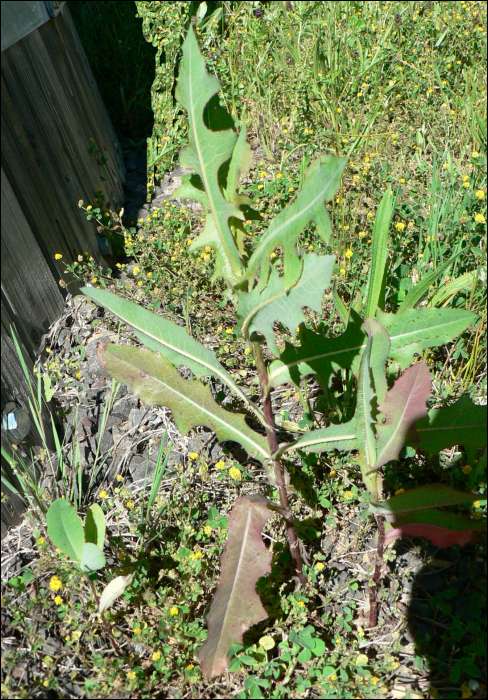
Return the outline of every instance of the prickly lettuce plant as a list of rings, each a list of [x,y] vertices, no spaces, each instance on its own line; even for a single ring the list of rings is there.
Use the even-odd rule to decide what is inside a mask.
[[[376,621],[376,592],[384,543],[402,535],[426,537],[440,546],[473,541],[486,525],[438,508],[478,501],[479,495],[457,491],[446,484],[423,486],[384,500],[380,470],[388,462],[399,459],[402,448],[407,445],[433,453],[454,444],[485,446],[486,409],[465,398],[447,409],[427,410],[432,385],[426,362],[410,363],[427,348],[450,342],[474,321],[474,314],[464,310],[415,308],[422,295],[421,282],[404,301],[397,315],[381,310],[386,275],[387,235],[394,208],[394,197],[387,191],[378,209],[373,234],[372,262],[364,306],[349,310],[334,291],[334,300],[346,328],[343,334],[331,339],[306,327],[303,306],[320,313],[323,293],[331,284],[334,256],[304,252],[297,247],[302,229],[313,220],[318,235],[329,243],[332,229],[325,205],[336,193],[347,159],[321,155],[308,169],[301,190],[262,234],[251,256],[246,253],[243,221],[254,216],[251,199],[237,192],[239,175],[252,165],[244,128],[237,135],[229,118],[217,102],[219,82],[207,72],[192,28],[183,43],[183,55],[176,97],[189,114],[189,146],[181,154],[181,165],[194,171],[185,177],[175,196],[197,199],[206,209],[206,225],[191,247],[212,246],[216,256],[215,277],[224,278],[234,303],[237,328],[252,350],[259,377],[261,406],[256,406],[244,389],[238,386],[213,353],[188,335],[186,330],[105,290],[83,289],[84,293],[130,325],[147,349],[101,343],[97,351],[101,364],[115,380],[125,383],[148,404],[163,404],[171,409],[178,428],[183,434],[198,425],[212,429],[219,440],[236,440],[262,464],[281,501],[277,505],[259,494],[239,497],[229,520],[229,536],[222,553],[220,581],[207,618],[208,636],[198,655],[206,678],[221,674],[228,665],[229,645],[241,641],[244,631],[267,616],[255,590],[256,580],[270,570],[270,556],[261,538],[262,527],[273,513],[279,513],[285,520],[290,551],[298,583],[305,582],[297,536],[290,508],[282,457],[292,449],[317,452],[339,449],[351,452],[351,461],[359,464],[365,485],[371,494],[370,512],[378,524],[378,558],[371,592],[371,625]],[[326,391],[336,367],[350,370],[357,383],[356,411],[352,420],[311,431],[279,445],[270,396],[271,388],[291,382],[299,388],[303,378],[312,374]],[[228,411],[215,400],[209,387],[198,381],[211,375],[227,386],[242,402],[242,414]],[[280,352],[272,325],[277,321],[288,329],[294,341]],[[265,342],[275,358],[267,367],[261,350]],[[283,252],[282,273],[272,261],[278,246]],[[192,371],[194,379],[184,379],[177,370],[182,364]],[[247,420],[254,418],[255,430]]]

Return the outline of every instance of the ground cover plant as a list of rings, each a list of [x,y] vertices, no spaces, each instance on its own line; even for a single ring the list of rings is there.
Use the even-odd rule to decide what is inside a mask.
[[[383,523],[385,540],[403,533],[439,536],[438,545],[446,544],[448,536],[459,542],[473,538],[480,525],[483,495],[485,453],[478,450],[476,432],[463,429],[462,439],[454,431],[450,437],[454,446],[465,440],[473,441],[462,450],[442,451],[438,458],[428,456],[441,450],[445,443],[428,439],[435,432],[430,430],[440,418],[449,432],[458,424],[460,415],[467,420],[484,421],[475,415],[484,409],[477,404],[486,403],[482,367],[484,357],[482,296],[484,249],[482,241],[484,199],[474,192],[485,192],[482,180],[484,151],[482,141],[473,141],[464,161],[455,148],[429,172],[435,183],[425,196],[431,197],[432,208],[418,227],[416,217],[404,211],[405,190],[395,177],[382,181],[374,166],[366,168],[370,184],[353,185],[351,179],[351,156],[342,174],[343,185],[328,208],[331,213],[333,236],[321,238],[314,223],[293,240],[286,255],[277,247],[255,254],[273,225],[272,220],[297,190],[301,204],[307,196],[306,160],[298,148],[298,159],[293,161],[294,152],[285,162],[285,177],[271,181],[268,175],[261,177],[264,167],[251,172],[246,194],[252,194],[255,207],[262,210],[262,220],[244,224],[242,228],[253,236],[242,236],[247,257],[238,249],[244,272],[241,284],[231,280],[228,294],[219,279],[214,285],[208,284],[208,277],[233,266],[223,264],[224,255],[214,256],[210,240],[197,249],[199,221],[184,205],[167,205],[149,221],[141,222],[138,231],[125,231],[127,251],[135,256],[136,266],[121,266],[129,274],[115,284],[105,272],[97,271],[87,259],[69,267],[93,285],[88,292],[101,303],[114,304],[115,315],[130,323],[138,318],[124,315],[132,299],[154,309],[163,309],[166,318],[159,317],[149,324],[169,331],[172,344],[185,342],[185,354],[197,347],[192,371],[193,377],[206,376],[208,367],[219,374],[209,382],[213,392],[207,396],[214,418],[221,416],[210,401],[216,401],[224,414],[232,413],[232,423],[238,423],[238,414],[245,406],[251,420],[239,425],[248,442],[252,440],[264,451],[262,464],[224,458],[215,471],[205,451],[190,454],[186,468],[177,472],[178,488],[169,499],[161,499],[154,494],[152,505],[148,496],[141,498],[142,521],[133,514],[134,502],[139,502],[130,485],[119,480],[99,499],[107,519],[113,520],[114,504],[118,514],[132,529],[128,536],[137,536],[138,551],[148,558],[121,559],[122,569],[116,566],[103,583],[134,571],[135,579],[120,585],[119,594],[123,607],[107,611],[104,618],[114,636],[111,641],[109,631],[97,628],[110,646],[109,660],[91,656],[87,662],[95,672],[87,679],[84,690],[88,696],[110,695],[124,687],[132,694],[158,693],[158,682],[174,697],[188,692],[194,697],[236,694],[242,697],[284,697],[307,696],[370,697],[409,696],[408,686],[401,691],[392,681],[404,663],[403,645],[392,636],[387,647],[375,646],[375,638],[381,635],[382,611],[386,591],[381,583],[385,574],[385,566],[394,550],[388,547],[381,554],[381,541],[371,547],[369,575],[346,582],[346,598],[341,598],[334,587],[334,555],[328,555],[316,533],[333,531],[340,524],[347,529],[347,513],[356,513],[363,532],[373,533],[377,528],[369,521]],[[254,541],[257,556],[265,565],[271,554],[271,576],[263,587],[258,581],[257,592],[262,601],[255,600],[256,614],[270,617],[248,631],[241,642],[230,647],[230,673],[209,687],[202,681],[195,655],[205,639],[204,610],[214,595],[219,573],[218,560],[223,544],[232,540],[243,509],[255,519]],[[330,291],[324,279],[320,280],[326,292],[324,305],[321,294],[315,312],[302,310],[298,299],[296,305],[304,317],[294,320],[285,312],[279,325],[273,324],[265,313],[260,318],[263,327],[256,326],[257,339],[246,344],[239,333],[240,325],[251,337],[256,299],[270,302],[262,307],[267,310],[275,300],[265,297],[272,283],[283,296],[289,296],[283,288],[283,275],[294,281],[290,271],[296,266],[296,287],[308,269],[307,257],[324,265],[334,254],[337,258],[331,269],[330,279],[335,283]],[[51,629],[63,628],[69,638],[65,644],[79,654],[84,654],[77,634],[91,638],[76,608],[97,612],[99,600],[93,605],[92,585],[87,588],[75,567],[61,559],[55,563],[57,576],[48,586],[59,599],[73,600],[70,588],[80,597],[73,608],[62,601],[55,604],[58,615],[50,621]],[[462,642],[465,650],[455,664],[438,659],[435,663],[445,665],[444,677],[450,681],[439,685],[442,696],[464,697],[483,692],[479,682],[479,622],[474,616],[471,620],[471,638]],[[270,427],[260,413],[262,384],[259,388],[260,353],[268,364],[266,381],[269,386],[265,392],[276,419],[277,451],[271,451],[264,427]],[[453,595],[452,589],[429,600],[442,617],[435,618],[446,623],[446,637],[466,634],[466,629],[449,612]],[[297,575],[298,556],[293,560],[283,542],[292,523],[305,547],[300,546],[300,558],[306,557],[306,548],[313,552],[312,559],[304,560],[302,570],[308,581],[297,589],[292,577]],[[353,225],[346,197],[350,181],[352,194],[368,196],[370,200],[363,213],[365,236],[359,237],[357,224]],[[77,373],[82,366],[82,359],[66,372],[54,356],[43,372],[49,372],[54,383],[62,379],[71,388],[81,385]],[[435,512],[434,508],[453,502],[454,494],[478,491],[474,506],[459,516],[451,510]],[[415,339],[416,345],[406,350],[397,336],[399,324],[418,322],[423,317],[429,320]],[[217,476],[225,494],[223,500],[213,501],[208,492],[204,500],[188,495],[212,476]],[[131,358],[147,353],[132,345],[134,340],[121,331],[129,345],[118,346],[116,351],[108,345],[100,349],[100,357],[108,366],[119,351]],[[186,372],[182,378],[167,362],[163,369],[179,388],[191,383],[193,398],[205,387]],[[209,313],[218,339],[213,345],[222,367],[214,354],[196,345],[196,339],[207,341]],[[357,584],[364,589],[369,603],[366,616],[360,615],[352,594]],[[411,433],[399,418],[398,408],[411,405],[412,411],[409,421],[417,423],[417,435]],[[38,546],[45,570],[52,570],[53,556],[47,539]],[[273,463],[273,456],[281,459],[289,474],[280,490]],[[156,583],[150,564],[154,556],[150,550],[156,545],[164,560],[157,559],[162,576]],[[34,603],[46,614],[52,604],[48,596],[37,588]],[[141,600],[150,600],[153,591],[157,594],[151,608],[153,625],[141,615]],[[411,508],[420,502],[408,503],[409,494],[417,493],[416,486],[427,499],[421,513]],[[268,503],[277,503],[282,492],[288,492],[293,519],[283,505],[270,512]],[[275,397],[287,394],[296,398],[296,409],[291,415]],[[24,595],[33,582],[27,570],[24,577],[10,584]],[[19,609],[15,625],[32,629],[29,615]],[[433,496],[422,485],[435,483],[440,478],[446,491],[436,489],[434,502],[427,500]],[[320,170],[347,154],[338,151],[320,161]],[[383,457],[398,453],[400,460],[371,471]],[[314,362],[303,353],[317,345],[325,356]],[[420,649],[414,657],[413,670],[422,678],[422,653]],[[99,495],[102,482],[95,478],[86,503]],[[215,670],[215,662],[224,663],[227,650],[211,655],[215,661],[206,667]],[[422,210],[420,195],[409,193],[410,205]],[[239,241],[239,220],[237,216],[230,231],[234,241]],[[371,628],[371,616],[378,602],[379,626]],[[458,171],[463,166],[471,173],[468,188]],[[183,433],[189,420],[184,414],[179,418],[174,415]],[[263,480],[255,481],[263,471],[268,472],[271,482],[267,488]],[[272,545],[268,550],[260,545],[260,532],[264,519],[263,538]],[[58,660],[51,655],[44,668],[59,668]],[[119,638],[121,628],[139,650],[127,646],[127,636]],[[147,339],[147,327],[138,326],[138,337]],[[253,496],[258,482],[267,498]],[[424,255],[416,259],[413,273],[409,258],[418,252]],[[120,290],[116,301],[103,287]],[[240,303],[244,310],[234,331],[234,324]],[[413,692],[428,692],[428,684],[415,686]],[[127,368],[118,366],[119,379],[126,379]],[[133,611],[125,624],[119,610]],[[435,246],[425,245],[425,237],[436,236]],[[429,164],[431,156],[426,148],[420,160]],[[161,337],[156,337],[152,349],[169,351],[160,347]],[[258,36],[263,26],[260,17],[255,17]],[[338,443],[339,451],[325,452],[334,442]],[[236,494],[237,504],[229,522],[223,514],[231,514]],[[224,207],[233,202],[227,180],[225,190],[230,197]],[[378,564],[380,568],[379,587],[374,586]],[[43,647],[42,640],[35,642],[35,655]],[[146,660],[140,664],[135,655],[146,653]],[[468,220],[463,224],[453,218],[455,213]],[[233,401],[227,387],[236,391],[237,400]],[[277,164],[266,163],[266,170],[273,171]],[[261,206],[270,199],[273,205],[266,210]],[[254,215],[246,208],[246,223]],[[483,601],[473,599],[473,606],[483,606]],[[170,326],[169,318],[176,320],[179,327]],[[179,364],[176,353],[167,358]],[[246,580],[244,589],[249,596],[250,583]],[[434,381],[430,388],[427,365]],[[334,599],[342,602],[334,613]],[[45,513],[48,502],[39,499]],[[262,284],[263,268],[269,276]],[[472,225],[464,239],[461,232]],[[369,260],[375,261],[375,269],[370,269]],[[450,162],[449,168],[443,168],[441,162]],[[92,572],[91,577],[97,587],[96,574]],[[482,156],[471,156],[471,148]],[[204,196],[202,189],[192,196]],[[440,329],[446,335],[435,338]],[[442,512],[445,522],[436,520]],[[381,412],[386,418],[386,424],[381,422]],[[118,656],[113,640],[122,653]],[[425,359],[409,365],[420,356]],[[291,15],[291,22],[302,21]],[[347,451],[340,452],[347,440]],[[367,212],[374,214],[368,223]],[[428,399],[429,388],[435,396]],[[414,222],[414,227],[408,228],[408,221]],[[113,382],[115,395],[119,385]],[[353,20],[347,15],[346,26]],[[423,453],[422,442],[429,448]],[[317,147],[314,158],[322,151]],[[399,509],[391,513],[396,503]],[[311,178],[316,186],[319,179]],[[65,619],[74,616],[75,622]],[[405,237],[410,245],[403,245]],[[384,479],[381,484],[380,469]]]

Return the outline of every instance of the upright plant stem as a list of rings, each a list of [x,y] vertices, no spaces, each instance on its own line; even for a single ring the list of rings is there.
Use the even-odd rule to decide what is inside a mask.
[[[378,607],[378,594],[379,582],[381,574],[381,569],[383,561],[383,557],[385,534],[383,516],[379,514],[376,517],[378,529],[378,539],[375,568],[373,576],[373,584],[369,587],[370,599],[370,617],[369,624],[370,628],[376,627],[377,623]]]
[[[299,543],[289,505],[289,501],[284,478],[283,466],[280,458],[274,461],[274,472],[281,505],[289,515],[285,519],[288,539],[291,555],[295,566],[296,574],[301,584],[305,584],[307,580],[303,572],[302,560],[299,548]],[[265,366],[260,341],[251,341],[252,346],[260,383],[261,396],[263,401],[263,412],[267,422],[266,432],[271,454],[275,454],[278,449],[278,444],[268,383],[267,371]]]

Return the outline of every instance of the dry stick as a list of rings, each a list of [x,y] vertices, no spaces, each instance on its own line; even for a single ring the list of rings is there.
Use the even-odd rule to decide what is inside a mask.
[[[378,529],[378,543],[377,547],[375,569],[373,577],[373,583],[369,586],[370,609],[369,627],[371,628],[376,627],[377,623],[378,607],[378,583],[380,579],[383,557],[385,534],[383,518],[382,514],[376,514],[376,518]]]
[[[289,517],[285,517],[288,541],[297,576],[300,584],[304,585],[307,580],[304,574],[298,540],[290,509],[288,496],[284,480],[283,467],[280,458],[274,461],[274,472],[282,508],[289,514]],[[269,390],[267,372],[262,353],[260,341],[251,341],[252,346],[260,383],[261,395],[263,402],[263,412],[267,423],[266,432],[271,454],[275,454],[278,449],[278,445],[270,395]]]

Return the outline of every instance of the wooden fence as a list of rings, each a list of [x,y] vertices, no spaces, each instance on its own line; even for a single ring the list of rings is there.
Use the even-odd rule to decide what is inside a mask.
[[[123,203],[122,184],[125,174],[120,147],[65,2],[1,2],[2,18],[2,56],[1,79],[2,123],[1,146],[2,235],[1,244],[1,411],[11,400],[28,409],[29,390],[12,340],[11,325],[15,325],[26,364],[31,372],[42,337],[62,313],[67,292],[77,295],[79,288],[76,281],[64,274],[64,262],[71,263],[84,250],[99,263],[105,266],[99,249],[95,225],[78,206],[78,200],[91,201],[99,188],[104,192],[107,204],[118,209]],[[23,508],[23,502],[5,487],[2,479],[2,502],[1,533],[19,521]],[[32,430],[18,448],[28,456],[30,448],[43,445],[32,420]],[[2,457],[2,473],[18,487],[8,460]],[[2,426],[1,446],[11,455],[11,442]],[[56,420],[54,411],[46,404],[43,408],[46,426],[50,426],[50,412]],[[102,171],[92,148],[108,159]],[[54,447],[52,432],[48,432],[48,445]],[[69,284],[67,290],[58,284],[60,279]],[[61,260],[55,260],[55,254],[63,255]]]

